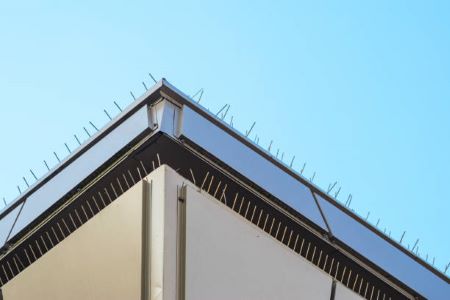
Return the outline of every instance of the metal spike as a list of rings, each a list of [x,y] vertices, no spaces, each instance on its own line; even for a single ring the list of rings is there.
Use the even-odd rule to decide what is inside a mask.
[[[366,218],[364,219],[367,221],[370,215],[370,210],[367,214]]]
[[[19,194],[22,194],[22,192],[19,185],[18,187],[17,185],[17,188],[19,192]]]
[[[257,122],[253,122],[253,123],[248,131],[247,130],[245,136],[248,137],[253,129],[256,123]]]
[[[48,170],[49,172],[50,170],[50,169],[45,159],[44,161],[43,161],[45,165]]]
[[[292,168],[295,158],[295,156],[293,156],[293,157],[290,164],[290,168]]]
[[[232,115],[230,121],[230,125],[233,129],[233,116]]]
[[[157,81],[150,72],[149,74],[148,72],[149,77],[156,83],[157,83]]]
[[[270,154],[272,143],[273,145],[273,140],[271,140],[269,146],[268,145],[268,150],[267,150]]]
[[[231,106],[231,105],[228,104],[228,106],[226,110],[222,115],[221,119],[223,120],[226,116]]]
[[[445,266],[444,273],[445,275],[450,266],[450,262]]]
[[[53,152],[54,155],[57,159],[59,163],[60,161],[60,160],[56,152]]]
[[[419,241],[419,239],[417,239],[414,245],[411,250],[412,251],[415,249]]]
[[[91,135],[87,129],[85,128],[87,127],[83,127],[84,130],[89,137],[91,137]]]
[[[36,180],[38,180],[37,176],[35,174],[31,168],[30,170],[29,170],[32,175],[35,179]]]
[[[3,197],[3,201],[6,208],[7,204],[5,197]]]
[[[113,101],[113,102],[117,108],[118,108],[120,112],[122,112],[122,108],[120,107],[116,101]]]
[[[200,88],[196,93],[191,96],[192,100],[193,99],[203,91],[203,88]],[[198,100],[197,104],[199,102]]]
[[[282,162],[284,157],[284,152],[282,152],[281,159]]]
[[[80,146],[81,146],[81,143],[79,139],[75,133],[74,136],[74,137]]]
[[[229,105],[227,104],[226,104],[216,113],[216,117]]]
[[[111,121],[112,119],[112,118],[109,114],[105,108],[104,111],[104,112]]]
[[[334,197],[336,200],[341,190],[341,187],[339,187],[339,188],[335,194]]]
[[[65,146],[69,153],[70,155],[71,151],[69,147],[68,147],[67,143],[64,143]]]
[[[148,91],[148,89],[144,81],[142,83],[146,91]]]
[[[198,101],[196,102],[199,103],[201,101],[203,93],[204,93],[204,91],[202,88],[200,94]]]
[[[346,202],[346,205],[345,206],[349,208],[352,200],[352,194],[349,194],[348,198]]]
[[[302,175],[306,166],[306,161],[303,165],[303,166],[300,172],[300,175]]]
[[[401,244],[404,237],[406,233],[406,231],[404,231],[399,242]]]
[[[327,194],[330,193],[337,184],[337,181],[335,181],[332,186],[331,184],[330,184],[327,191]]]
[[[130,91],[130,93],[134,100],[136,100],[136,98],[132,91]]]
[[[314,178],[315,178],[316,172],[314,172],[312,177],[310,178],[310,182],[313,182]]]
[[[378,227],[380,221],[380,217],[377,221],[376,225],[374,226],[377,227]]]
[[[92,123],[94,122],[89,121],[90,125],[97,131],[99,131],[97,127]]]
[[[25,177],[22,177],[27,186],[28,188],[29,186],[29,185]]]

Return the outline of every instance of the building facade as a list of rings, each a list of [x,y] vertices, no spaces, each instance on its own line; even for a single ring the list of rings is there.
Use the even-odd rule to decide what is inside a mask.
[[[0,213],[0,242],[3,246],[0,258],[0,282],[3,299],[307,299],[450,299],[449,279],[367,223],[264,149],[200,106],[163,79],[81,147]]]

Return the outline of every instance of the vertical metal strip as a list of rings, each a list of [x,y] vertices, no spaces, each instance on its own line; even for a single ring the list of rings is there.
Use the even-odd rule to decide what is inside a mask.
[[[151,256],[151,220],[150,220],[152,205],[152,183],[144,179],[142,182],[142,237],[141,241],[142,245],[141,262],[141,300],[150,300],[150,284]]]
[[[177,213],[178,218],[177,223],[178,226],[177,231],[178,238],[177,241],[177,270],[178,300],[185,300],[185,284],[186,280],[185,276],[186,260],[186,187],[184,184],[179,190],[178,198]]]
[[[310,191],[313,197],[321,215],[323,219],[331,237],[333,236],[333,234],[325,215],[315,194],[311,189]]]
[[[336,280],[333,280],[332,283],[330,296],[330,300],[334,300],[335,299],[336,289]]]

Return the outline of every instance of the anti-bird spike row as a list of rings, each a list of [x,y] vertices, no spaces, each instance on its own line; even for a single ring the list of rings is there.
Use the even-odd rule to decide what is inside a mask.
[[[157,81],[150,72],[149,74],[148,72],[149,77],[155,82],[153,83],[157,83]]]

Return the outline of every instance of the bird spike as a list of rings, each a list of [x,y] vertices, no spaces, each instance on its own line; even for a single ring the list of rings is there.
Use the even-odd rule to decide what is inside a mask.
[[[147,92],[148,90],[148,89],[144,81],[143,80],[142,84],[144,87]]]
[[[71,151],[69,147],[67,144],[68,143],[64,143],[65,146],[69,153],[70,155]]]
[[[53,152],[54,155],[57,159],[59,163],[60,161],[60,160],[56,152]]]
[[[229,103],[228,105],[225,112],[222,114],[221,118],[223,121],[226,116],[231,106]]]
[[[29,170],[32,175],[35,179],[36,180],[38,180],[37,176],[35,174],[31,168],[30,170]]]
[[[290,164],[290,168],[292,168],[295,158],[295,154],[292,159]]]
[[[112,118],[109,114],[105,108],[104,111],[104,112],[109,119],[112,120]]]
[[[306,166],[306,161],[303,165],[303,166],[300,172],[300,175],[302,175]]]
[[[402,235],[399,243],[401,244],[404,237],[406,233],[406,231],[404,231]]]
[[[132,91],[130,91],[130,93],[134,100],[136,100],[136,98]]]
[[[80,146],[81,146],[81,143],[79,139],[75,133],[74,136],[74,137]]]
[[[44,161],[43,161],[48,171],[50,171],[50,169],[45,159]]]
[[[253,122],[253,123],[248,131],[247,130],[245,136],[248,137],[253,129],[256,123],[257,122]]]
[[[94,122],[89,121],[90,124],[96,131],[100,131],[99,130],[93,123]]]
[[[216,113],[216,117],[229,105],[227,104],[226,104]]]
[[[87,128],[83,126],[84,131],[85,131],[89,138],[90,136],[91,138],[91,135],[87,129],[85,129]]]
[[[337,198],[341,190],[341,187],[339,187],[339,188],[335,194],[334,197],[334,198],[338,199]]]
[[[157,83],[157,81],[150,72],[149,74],[148,72],[149,77],[155,82],[153,83]]]
[[[122,109],[116,101],[113,101],[113,102],[120,112],[122,112]]]

